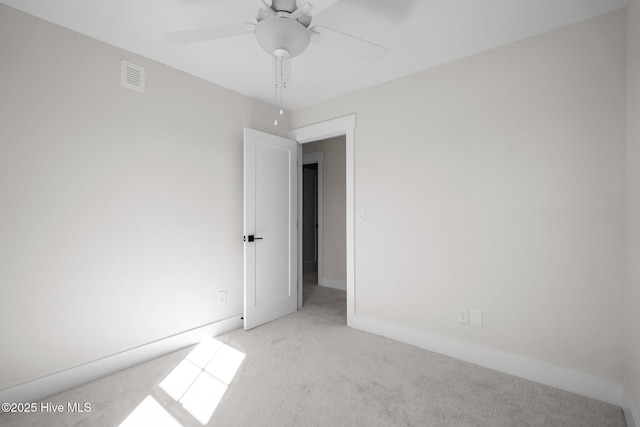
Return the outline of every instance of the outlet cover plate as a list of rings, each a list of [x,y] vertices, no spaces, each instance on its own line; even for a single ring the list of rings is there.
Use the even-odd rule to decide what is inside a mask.
[[[457,312],[458,322],[466,324],[469,323],[469,311],[467,308],[463,308],[459,307]]]
[[[483,319],[483,314],[481,310],[473,309],[472,308],[469,312],[469,321],[471,325],[479,327],[482,327]]]

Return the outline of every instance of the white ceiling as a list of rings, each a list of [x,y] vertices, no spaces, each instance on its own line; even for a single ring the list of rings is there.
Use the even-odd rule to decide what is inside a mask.
[[[318,10],[325,9],[314,17],[311,25],[323,25],[387,47],[390,51],[378,61],[364,60],[341,50],[341,46],[328,43],[312,43],[305,52],[292,60],[292,76],[282,98],[287,109],[307,106],[528,37],[600,15],[626,6],[627,0],[338,0],[309,0]],[[165,33],[194,28],[238,22],[255,22],[256,0],[0,0],[2,3],[96,39],[149,58],[259,100],[275,103],[272,75],[272,60],[258,45],[252,33],[237,37],[179,45],[164,39]]]

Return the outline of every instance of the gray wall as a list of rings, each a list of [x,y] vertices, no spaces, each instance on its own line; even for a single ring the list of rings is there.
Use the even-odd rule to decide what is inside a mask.
[[[624,243],[625,60],[626,14],[622,10],[496,49],[318,105],[294,111],[291,120],[294,128],[357,112],[355,163],[355,209],[365,211],[365,222],[356,224],[355,249],[355,310],[360,315],[488,347],[617,381],[623,378],[622,348]],[[457,307],[477,308],[484,311],[483,329],[457,323]]]
[[[640,282],[640,2],[636,0],[630,0],[628,10],[628,66],[627,73],[628,95],[627,128],[628,132],[627,161],[628,229],[628,254],[627,285],[625,295],[625,337],[626,349],[625,353],[626,383],[635,400],[635,406],[640,410],[640,326]]]
[[[245,125],[274,133],[288,130],[287,120],[278,128],[273,127],[274,108],[177,71],[0,5],[0,283],[3,291],[0,297],[0,389],[242,313],[242,132]],[[121,57],[146,68],[146,94],[142,94],[119,87]],[[218,291],[227,290],[227,305],[218,305]]]

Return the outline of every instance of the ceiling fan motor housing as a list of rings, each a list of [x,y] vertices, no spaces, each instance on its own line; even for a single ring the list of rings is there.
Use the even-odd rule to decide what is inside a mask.
[[[287,12],[291,13],[292,12],[297,8],[297,4],[296,0],[273,0],[271,6],[272,9],[277,12]]]
[[[271,56],[276,55],[277,50],[281,55],[283,49],[289,53],[288,58],[296,57],[304,51],[310,42],[310,37],[307,29],[301,24],[295,20],[280,16],[264,19],[257,24],[255,28],[255,35],[258,42],[263,49]]]

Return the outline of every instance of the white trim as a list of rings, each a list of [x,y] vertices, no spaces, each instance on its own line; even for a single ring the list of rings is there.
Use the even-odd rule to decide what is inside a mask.
[[[303,154],[303,165],[308,164],[319,163],[323,161],[324,153],[322,152],[313,152],[311,153]]]
[[[180,333],[112,355],[20,384],[0,391],[0,402],[35,402],[44,398],[86,383],[158,357],[200,342],[202,335],[213,336],[219,335],[243,327],[241,315],[228,318]]]
[[[323,232],[324,228],[323,217],[323,181],[324,177],[323,172],[323,152],[315,152],[313,153],[303,154],[303,159],[302,164],[318,164],[317,179],[318,179],[317,190],[317,211],[318,228],[317,232],[318,236],[317,249],[318,253],[317,266],[318,277],[322,277],[323,273]],[[302,212],[303,191],[301,191],[299,198],[300,212]],[[302,233],[301,231],[300,236],[299,246],[302,252]],[[300,213],[300,225],[303,226],[303,218]],[[300,182],[302,185],[302,178]]]
[[[318,275],[318,285],[321,286],[337,289],[341,290],[346,291],[346,283],[342,281],[332,279],[322,276]]]
[[[347,297],[347,325],[351,326],[355,316],[355,219],[354,215],[355,209],[355,140],[356,114],[350,115],[296,129],[289,132],[289,138],[301,143],[311,142],[338,136],[345,135],[346,145],[346,259],[347,281],[346,285]],[[302,278],[300,269],[299,276],[299,307],[302,307],[302,293],[301,288]]]
[[[628,427],[640,427],[640,415],[630,391],[625,384],[624,389],[626,403],[623,407],[626,422]]]
[[[345,135],[348,130],[352,130],[356,128],[356,114],[352,114],[350,115],[311,125],[306,126],[289,131],[289,138],[301,143],[311,142],[343,135]]]
[[[623,407],[628,405],[623,386],[615,382],[603,379],[587,374],[538,361],[449,338],[359,315],[353,318],[350,326],[362,330],[442,354],[461,360],[526,379]]]

